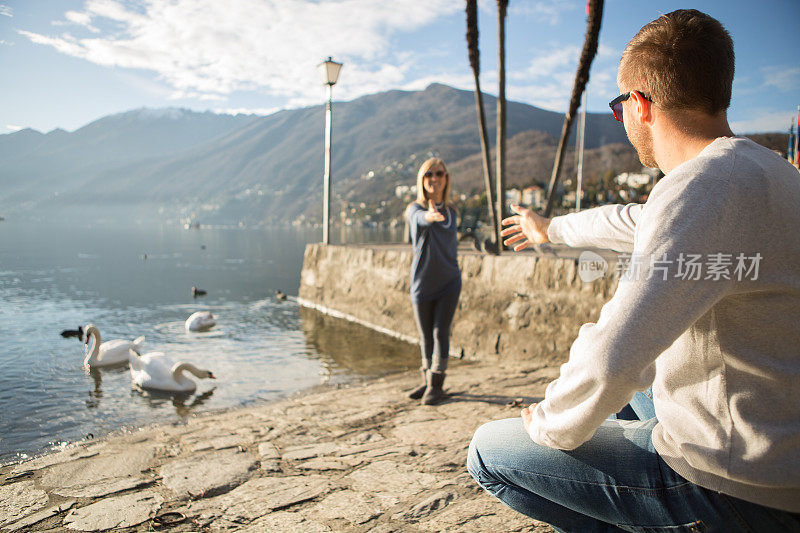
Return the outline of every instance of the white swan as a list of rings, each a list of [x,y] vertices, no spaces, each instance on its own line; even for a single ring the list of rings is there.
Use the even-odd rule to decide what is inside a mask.
[[[92,350],[88,352],[83,362],[85,366],[94,367],[100,367],[120,364],[128,361],[128,352],[131,348],[141,351],[144,345],[145,337],[141,336],[132,341],[122,340],[112,340],[101,343],[101,336],[98,328],[93,324],[88,324],[85,329],[85,344],[88,349],[89,339],[94,339]]]
[[[212,313],[207,311],[200,311],[192,314],[185,322],[185,327],[187,332],[197,332],[208,331],[216,325],[216,320]]]
[[[188,362],[176,362],[161,352],[152,352],[142,355],[132,348],[129,352],[130,371],[132,383],[140,388],[153,389],[172,392],[192,392],[196,390],[196,383],[182,373],[186,371],[200,378],[216,379],[211,371],[200,369]]]

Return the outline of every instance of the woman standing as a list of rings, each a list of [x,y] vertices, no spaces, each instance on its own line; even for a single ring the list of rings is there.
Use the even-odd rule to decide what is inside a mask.
[[[448,361],[450,326],[457,306],[461,288],[461,275],[457,261],[456,210],[449,201],[450,177],[442,159],[432,158],[425,161],[419,169],[417,180],[417,198],[406,210],[413,250],[413,259],[411,269],[411,298],[420,338],[422,361],[421,369],[423,384],[408,395],[413,399],[422,399],[422,403],[429,405],[436,404],[444,398],[443,385]]]

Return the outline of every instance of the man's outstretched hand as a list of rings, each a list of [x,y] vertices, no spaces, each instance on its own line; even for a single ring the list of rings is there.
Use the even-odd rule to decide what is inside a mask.
[[[540,244],[549,242],[547,232],[551,219],[539,215],[530,209],[524,208],[518,205],[511,204],[511,209],[517,214],[502,220],[502,225],[507,226],[500,234],[504,237],[511,236],[503,242],[510,247],[512,244],[519,243],[512,249],[519,251],[533,244]]]

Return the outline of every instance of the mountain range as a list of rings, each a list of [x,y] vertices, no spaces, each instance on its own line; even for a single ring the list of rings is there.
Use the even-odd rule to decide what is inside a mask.
[[[204,221],[270,223],[319,218],[322,191],[324,104],[306,108],[281,111],[268,116],[202,113],[181,109],[140,109],[101,118],[73,132],[57,129],[46,134],[28,129],[0,136],[0,213],[87,206],[160,208],[169,217],[187,216]],[[336,198],[333,213],[351,203],[376,205],[400,184],[414,184],[417,164],[429,154],[437,154],[447,161],[454,179],[454,189],[466,194],[481,191],[480,145],[473,93],[434,83],[422,91],[391,91],[333,104],[333,190]],[[558,136],[561,130],[564,115],[511,101],[507,106],[509,149],[509,185],[547,181]],[[593,172],[637,170],[639,164],[621,126],[605,113],[587,115],[586,160]],[[496,98],[484,94],[490,140],[494,140]],[[566,172],[574,166],[568,153]]]

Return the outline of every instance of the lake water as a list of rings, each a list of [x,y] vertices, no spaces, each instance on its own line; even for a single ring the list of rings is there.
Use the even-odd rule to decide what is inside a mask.
[[[324,382],[342,382],[415,367],[419,358],[417,348],[354,325],[322,317],[290,301],[277,301],[275,289],[296,296],[305,243],[319,241],[319,231],[292,229],[203,228],[190,231],[176,225],[95,223],[87,224],[0,221],[0,464],[11,462],[88,436],[98,437],[113,430],[155,422],[174,422],[197,412],[234,407],[253,401],[274,399]],[[75,338],[62,338],[59,332],[90,323],[97,325],[104,340],[146,337],[145,351],[160,351],[211,370],[218,379],[198,381],[196,394],[180,396],[142,392],[131,387],[128,367],[88,372],[83,368],[84,344]],[[183,321],[196,310],[211,310],[219,324],[208,333],[186,334]],[[365,234],[334,233],[336,240],[383,241],[399,236],[374,232]],[[190,294],[192,285],[209,292],[196,300]]]

